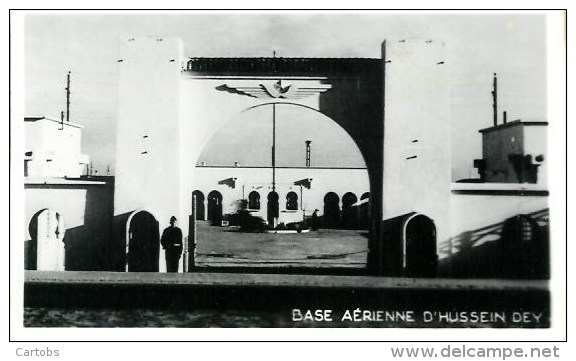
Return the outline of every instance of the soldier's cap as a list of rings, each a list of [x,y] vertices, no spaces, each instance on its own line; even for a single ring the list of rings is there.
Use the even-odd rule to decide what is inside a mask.
[[[171,216],[170,221],[170,223],[172,223],[178,219],[174,216]]]

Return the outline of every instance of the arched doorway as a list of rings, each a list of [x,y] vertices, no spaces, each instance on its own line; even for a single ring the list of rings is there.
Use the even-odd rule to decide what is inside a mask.
[[[357,208],[356,204],[358,199],[354,193],[348,192],[342,198],[342,225],[344,229],[357,229]]]
[[[52,209],[45,209],[36,213],[32,218],[29,224],[29,231],[31,239],[25,247],[25,269],[33,270],[56,271],[61,271],[65,270],[65,247],[64,238],[65,234],[64,219],[59,213]]]
[[[220,192],[215,190],[210,192],[208,196],[208,219],[211,223],[211,225],[220,225],[222,220],[222,209],[223,211],[222,204],[223,198]]]
[[[127,259],[127,263],[126,267],[128,272],[159,272],[159,258],[160,246],[159,223],[151,213],[144,211],[138,211],[131,216],[128,221]]]
[[[205,199],[204,195],[201,191],[197,190],[196,189],[193,193],[193,202],[195,214],[195,220],[205,220],[205,212],[204,203]]]
[[[322,223],[325,228],[335,228],[339,226],[340,222],[340,218],[339,197],[336,193],[332,192],[328,192],[324,198],[324,211]]]
[[[404,252],[403,267],[405,276],[416,277],[433,277],[436,275],[437,261],[436,228],[433,221],[425,215],[417,214],[405,220],[404,227]]]
[[[253,191],[249,193],[248,200],[248,209],[255,210],[259,210],[260,208],[260,195],[258,192],[254,191]]]
[[[287,193],[286,198],[286,210],[289,210],[294,211],[298,210],[298,196],[295,192],[291,191]]]
[[[267,220],[269,225],[274,227],[276,226],[275,221],[279,216],[279,197],[277,192],[273,191],[268,194],[267,201],[268,199],[267,206]]]
[[[367,192],[360,197],[359,212],[358,211],[359,219],[359,224],[362,229],[369,229],[370,221],[370,194],[371,193]]]
[[[223,193],[227,198],[224,208],[225,217],[230,217],[230,227],[198,227],[199,264],[211,266],[221,263],[224,256],[230,259],[230,263],[246,265],[265,264],[275,267],[281,260],[287,264],[313,268],[344,265],[352,268],[365,266],[369,237],[368,232],[307,232],[288,236],[294,228],[307,227],[316,208],[320,229],[326,213],[327,227],[341,228],[341,197],[345,192],[338,191],[343,184],[350,184],[349,190],[359,189],[357,197],[372,186],[366,163],[355,139],[331,118],[315,110],[295,104],[283,103],[269,103],[246,109],[228,121],[222,120],[220,128],[202,139],[205,143],[196,161],[197,166],[193,184],[206,185]],[[278,226],[271,232],[247,232],[245,228],[236,229],[236,215],[241,210],[255,219],[260,218],[271,227]],[[315,167],[304,168],[304,154],[297,149],[304,150],[305,141],[311,139],[315,145],[312,156]],[[310,242],[293,242],[289,249],[284,241],[289,237],[296,239],[314,239],[315,249],[309,250]],[[235,179],[234,187],[224,188],[221,179]],[[221,252],[228,246],[232,252]],[[260,231],[270,231],[260,226]],[[332,191],[328,198],[323,196]]]

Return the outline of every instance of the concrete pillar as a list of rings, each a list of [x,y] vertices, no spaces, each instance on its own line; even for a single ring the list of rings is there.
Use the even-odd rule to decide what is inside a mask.
[[[180,126],[180,94],[182,51],[182,43],[179,39],[161,38],[132,38],[121,41],[118,63],[119,89],[118,99],[114,217],[120,217],[137,209],[147,210],[156,216],[162,230],[169,225],[169,218],[173,215],[177,217],[184,235],[188,234],[189,195],[182,193],[180,171],[181,173]],[[165,270],[164,252],[160,252],[160,270]]]
[[[451,155],[449,90],[447,82],[447,68],[450,64],[450,59],[446,59],[444,42],[435,39],[400,39],[388,40],[382,44],[383,61],[385,69],[384,94],[385,111],[384,118],[384,166],[382,207],[384,220],[412,212],[418,212],[431,218],[436,225],[438,245],[447,237],[450,231],[449,217],[450,209]],[[383,239],[383,252],[397,240]]]

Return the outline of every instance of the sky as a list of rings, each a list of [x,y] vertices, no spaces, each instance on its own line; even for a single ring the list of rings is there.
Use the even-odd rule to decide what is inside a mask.
[[[367,57],[380,58],[380,44],[386,39],[435,37],[442,39],[447,45],[446,61],[450,66],[449,82],[451,95],[452,167],[453,180],[477,176],[472,159],[481,158],[481,137],[478,130],[492,125],[492,73],[498,72],[499,111],[507,110],[509,120],[546,121],[546,24],[544,14],[434,14],[408,13],[314,14],[308,13],[258,14],[244,13],[192,14],[172,13],[168,14],[138,13],[116,14],[28,14],[25,20],[25,115],[44,115],[58,117],[61,110],[65,110],[65,84],[67,71],[72,70],[71,121],[84,125],[83,152],[89,154],[99,175],[105,173],[108,166],[114,172],[117,84],[118,39],[141,36],[179,37],[183,39],[185,56],[212,57],[246,57],[271,56],[273,50],[282,57]],[[326,157],[338,148],[338,143],[322,145],[314,143],[313,156],[320,166],[333,166],[338,157]],[[301,134],[287,142],[296,144],[283,152],[287,164],[302,162]],[[361,164],[361,160],[351,156],[340,161],[348,166]],[[256,137],[255,133],[232,132],[239,137]],[[318,129],[327,125],[318,120]]]
[[[276,145],[275,156],[276,166],[283,167],[306,167],[306,140],[311,140],[311,166],[332,167],[350,167],[357,168],[366,166],[362,155],[355,143],[343,128],[326,116],[307,108],[290,104],[278,104],[275,111],[276,127]],[[234,117],[216,132],[204,149],[199,158],[198,163],[204,162],[208,165],[233,165],[236,161],[241,166],[271,166],[272,131],[272,105],[264,105],[253,108]]]

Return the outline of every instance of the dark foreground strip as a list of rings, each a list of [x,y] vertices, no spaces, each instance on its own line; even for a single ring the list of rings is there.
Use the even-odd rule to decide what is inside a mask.
[[[206,273],[184,274],[162,274],[90,272],[32,272],[25,273],[24,300],[26,307],[89,308],[184,310],[228,310],[274,312],[284,319],[284,324],[291,322],[293,309],[299,309],[303,314],[308,310],[331,310],[340,318],[348,310],[381,310],[403,312],[412,311],[419,327],[550,327],[550,297],[547,281],[499,280],[468,280],[389,278],[362,276],[331,276]],[[506,315],[506,322],[494,322],[471,324],[467,322],[449,322],[440,315],[460,317],[464,314],[471,316],[475,312],[498,312]],[[436,322],[423,323],[421,319],[426,312],[435,314]],[[538,322],[528,322],[532,314],[542,315]],[[512,322],[513,318],[526,314],[526,321]],[[410,327],[411,324],[396,324],[396,327]],[[382,326],[375,323],[367,327]]]

